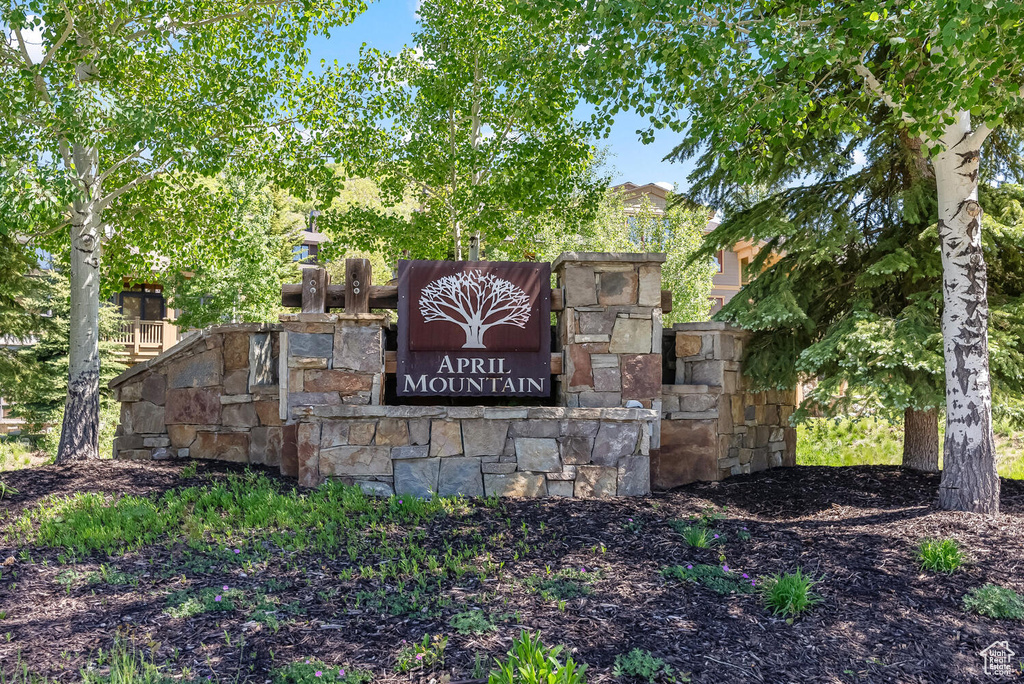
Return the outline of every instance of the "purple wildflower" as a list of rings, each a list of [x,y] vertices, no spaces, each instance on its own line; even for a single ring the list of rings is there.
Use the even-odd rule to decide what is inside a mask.
[[[423,654],[421,653],[416,655],[416,660],[422,660],[423,658]]]
[[[749,575],[747,573],[743,573],[742,576],[743,579],[749,579]]]
[[[693,567],[693,565],[691,564],[686,565],[687,569],[692,569]]]
[[[345,670],[343,669],[341,669],[338,674],[338,677],[344,677],[345,675]]]
[[[240,549],[234,549],[234,553],[236,554],[240,554]]]
[[[713,535],[714,539],[718,539],[719,537],[719,535],[717,534],[715,534]]]
[[[727,564],[725,564],[721,567],[723,567],[723,571],[727,573],[730,572],[730,569]]]
[[[315,672],[315,676],[319,678],[320,677],[322,677],[322,671],[319,670]]]
[[[225,591],[225,592],[229,590],[229,586],[228,585],[224,585],[223,587],[223,591]]]
[[[220,595],[216,595],[215,598],[215,602],[221,602],[222,598],[222,596]]]

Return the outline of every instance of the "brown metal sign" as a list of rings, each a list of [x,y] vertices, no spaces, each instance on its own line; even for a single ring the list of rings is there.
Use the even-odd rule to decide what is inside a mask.
[[[549,396],[550,391],[550,265],[546,263],[413,261],[401,260],[399,265],[397,392],[401,396]]]

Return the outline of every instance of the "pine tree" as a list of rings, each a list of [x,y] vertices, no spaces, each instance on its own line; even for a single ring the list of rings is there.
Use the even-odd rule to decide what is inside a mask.
[[[904,466],[927,471],[938,471],[938,412],[944,403],[945,383],[941,325],[943,300],[941,288],[942,262],[937,240],[934,178],[917,145],[895,133],[883,149],[870,153],[862,168],[830,177],[804,187],[777,189],[754,203],[732,203],[726,221],[710,236],[703,254],[746,238],[767,242],[752,268],[760,270],[771,252],[783,257],[765,270],[717,315],[753,331],[745,369],[756,385],[763,388],[793,388],[802,376],[818,380],[796,415],[798,420],[813,413],[831,415],[853,410],[904,415]],[[1021,258],[1020,186],[997,188],[982,184],[981,202],[985,210],[983,247],[986,261],[1001,272],[989,278],[991,357],[996,393],[1010,401],[996,401],[996,411],[1007,415],[1020,405],[1024,328],[1021,314],[1024,268]],[[706,188],[714,185],[713,165],[709,163]]]

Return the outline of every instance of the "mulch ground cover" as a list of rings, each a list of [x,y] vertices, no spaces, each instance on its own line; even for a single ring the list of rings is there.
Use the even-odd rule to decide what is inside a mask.
[[[206,558],[172,538],[117,556],[99,554],[71,559],[60,549],[26,545],[10,532],[9,523],[48,498],[85,491],[156,496],[175,488],[210,484],[242,472],[227,465],[200,464],[196,475],[183,478],[181,464],[99,462],[69,467],[49,467],[2,473],[0,479],[18,491],[0,502],[0,672],[23,667],[46,678],[72,682],[118,639],[131,643],[175,677],[219,681],[268,681],[275,667],[310,658],[373,671],[376,683],[472,680],[488,657],[502,657],[523,628],[540,632],[546,644],[565,644],[564,654],[588,665],[588,682],[615,682],[614,658],[634,648],[647,649],[696,682],[990,682],[979,653],[993,642],[1006,640],[1024,661],[1024,622],[993,620],[964,612],[961,599],[969,589],[990,582],[1024,592],[1024,481],[1003,481],[1001,516],[982,516],[938,511],[933,505],[939,477],[880,467],[782,469],[633,499],[470,501],[462,515],[434,517],[415,530],[428,545],[447,539],[480,540],[481,552],[474,562],[493,570],[430,587],[430,606],[411,609],[399,599],[407,587],[364,578],[350,555],[274,550],[263,539],[260,554]],[[719,595],[702,586],[663,577],[663,567],[702,563],[722,565],[755,579],[799,568],[817,578],[821,603],[793,621],[771,615],[755,593]],[[238,608],[175,618],[168,609],[175,592],[223,589],[272,598],[271,618]],[[956,538],[971,560],[963,569],[948,575],[921,571],[915,553],[920,539]],[[426,634],[448,636],[444,667],[398,674],[394,666],[401,649]],[[690,548],[671,523],[703,515],[719,540],[708,549]],[[460,634],[448,624],[453,615],[476,607],[491,616],[496,628],[481,635]],[[551,595],[543,581],[573,576],[583,595]]]

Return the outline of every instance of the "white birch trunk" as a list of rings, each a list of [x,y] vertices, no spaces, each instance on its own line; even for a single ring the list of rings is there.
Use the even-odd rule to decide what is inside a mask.
[[[69,369],[68,388],[60,442],[56,462],[62,463],[98,457],[99,401],[99,316],[102,209],[100,205],[101,190],[98,180],[98,153],[96,149],[76,145],[72,150],[80,187],[80,197],[74,201],[72,209],[70,268],[71,309],[69,324]]]
[[[959,112],[956,124],[949,126],[942,140],[945,150],[933,160],[938,189],[938,225],[942,256],[944,306],[942,324],[944,343],[947,421],[944,449],[944,463],[939,494],[939,504],[942,509],[989,513],[998,513],[1000,482],[997,474],[991,413],[991,392],[988,352],[987,274],[982,251],[981,228],[981,208],[978,202],[978,174],[982,139],[972,134],[969,112]]]

